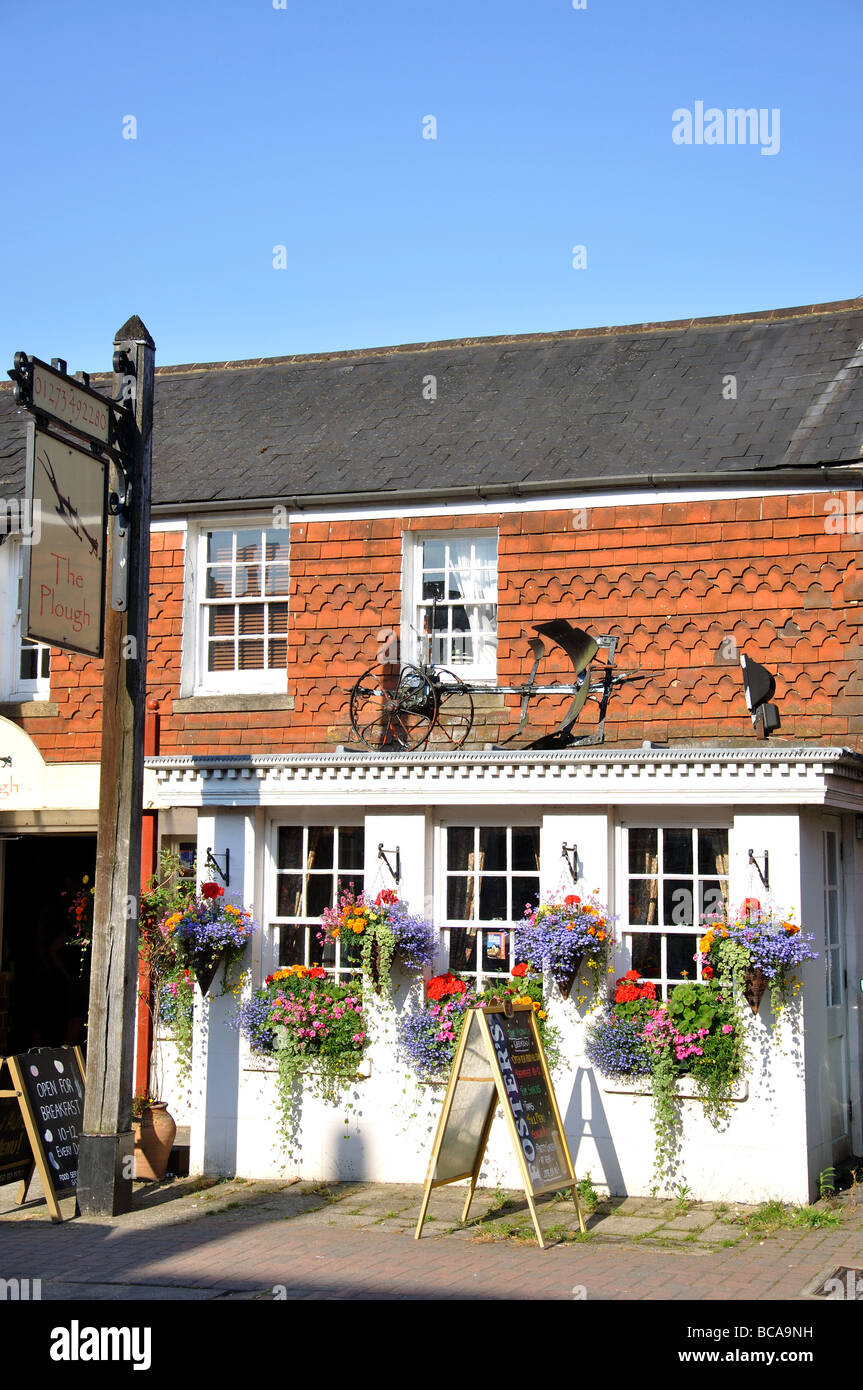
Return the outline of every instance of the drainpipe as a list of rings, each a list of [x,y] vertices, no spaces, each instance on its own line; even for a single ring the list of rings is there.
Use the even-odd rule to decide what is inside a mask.
[[[136,1040],[135,1092],[150,1095],[150,1068],[153,1041],[151,984],[149,966],[139,961],[137,1028]],[[143,891],[158,867],[158,812],[144,809],[142,819],[141,889]],[[160,716],[158,698],[148,697],[146,702],[144,752],[145,757],[157,756],[159,751]]]

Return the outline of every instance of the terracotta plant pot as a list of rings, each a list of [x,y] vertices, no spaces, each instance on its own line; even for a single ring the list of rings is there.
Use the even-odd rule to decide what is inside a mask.
[[[573,985],[578,977],[584,957],[583,952],[574,960],[569,969],[565,974],[559,974],[555,973],[554,978],[563,999],[568,999]]]
[[[768,980],[759,968],[750,967],[745,970],[743,985],[744,995],[753,1012],[757,1014],[761,999],[768,985]]]
[[[176,1134],[176,1123],[167,1109],[167,1102],[154,1102],[145,1108],[140,1121],[134,1121],[133,1128],[135,1143],[135,1174],[137,1178],[160,1182],[164,1177]]]

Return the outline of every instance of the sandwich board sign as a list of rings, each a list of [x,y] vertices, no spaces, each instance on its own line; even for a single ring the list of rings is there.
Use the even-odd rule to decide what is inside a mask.
[[[439,1186],[469,1179],[470,1183],[461,1220],[466,1220],[478,1178],[496,1109],[502,1107],[522,1175],[524,1189],[540,1248],[545,1248],[534,1199],[567,1187],[571,1190],[582,1232],[586,1229],[576,1187],[577,1180],[532,1006],[507,1004],[468,1010],[454,1060],[431,1155],[415,1237],[420,1238],[432,1191]]]
[[[25,1200],[33,1172],[38,1168],[46,1201],[53,1221],[63,1220],[58,1199],[76,1194],[79,1140],[83,1124],[84,1096],[84,1067],[80,1048],[63,1046],[39,1048],[0,1060],[0,1116],[5,1116],[5,1131],[15,1143],[14,1159],[6,1176],[0,1162],[0,1175],[6,1183],[20,1178],[22,1184],[17,1199],[19,1205]],[[9,1105],[17,1101],[18,1124],[12,1120]]]

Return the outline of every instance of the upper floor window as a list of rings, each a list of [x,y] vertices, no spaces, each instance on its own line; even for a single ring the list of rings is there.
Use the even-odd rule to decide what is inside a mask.
[[[287,530],[256,527],[204,531],[199,537],[197,583],[197,656],[196,687],[203,691],[231,692],[235,691],[280,692],[286,689],[289,575]]]
[[[495,679],[497,644],[497,535],[493,534],[439,533],[426,537],[412,537],[409,558],[411,581],[406,617],[411,629],[414,655],[431,656],[436,665],[451,669],[463,679]]]
[[[50,648],[45,644],[31,640],[24,635],[24,557],[22,544],[7,540],[0,551],[0,568],[4,580],[3,587],[8,597],[8,625],[3,646],[2,698],[14,701],[29,700],[48,700],[50,696]]]
[[[695,959],[698,939],[704,932],[702,917],[723,912],[728,897],[729,833],[727,828],[654,826],[631,826],[625,833],[626,896],[625,900],[626,920],[622,927],[625,942],[630,948],[632,965],[643,977],[660,985],[663,998],[670,988],[686,979],[695,980],[699,973]]]

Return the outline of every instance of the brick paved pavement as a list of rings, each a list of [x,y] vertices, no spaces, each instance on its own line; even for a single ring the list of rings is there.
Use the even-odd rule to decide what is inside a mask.
[[[530,1236],[529,1219],[520,1194],[481,1193],[466,1227],[457,1223],[464,1190],[444,1189],[434,1193],[422,1241],[412,1239],[422,1190],[412,1186],[251,1183],[186,1180],[160,1186],[137,1186],[135,1211],[107,1221],[70,1220],[62,1226],[51,1225],[41,1201],[14,1210],[12,1188],[0,1188],[0,1278],[41,1278],[43,1300],[273,1300],[275,1292],[289,1299],[571,1299],[583,1289],[588,1300],[800,1300],[814,1306],[806,1292],[817,1276],[827,1277],[837,1265],[863,1266],[863,1202],[852,1192],[836,1202],[839,1227],[783,1230],[754,1239],[740,1222],[751,1209],[630,1199],[601,1205],[589,1219],[590,1237],[579,1239],[571,1202],[544,1203],[541,1222],[551,1246],[542,1252]]]

